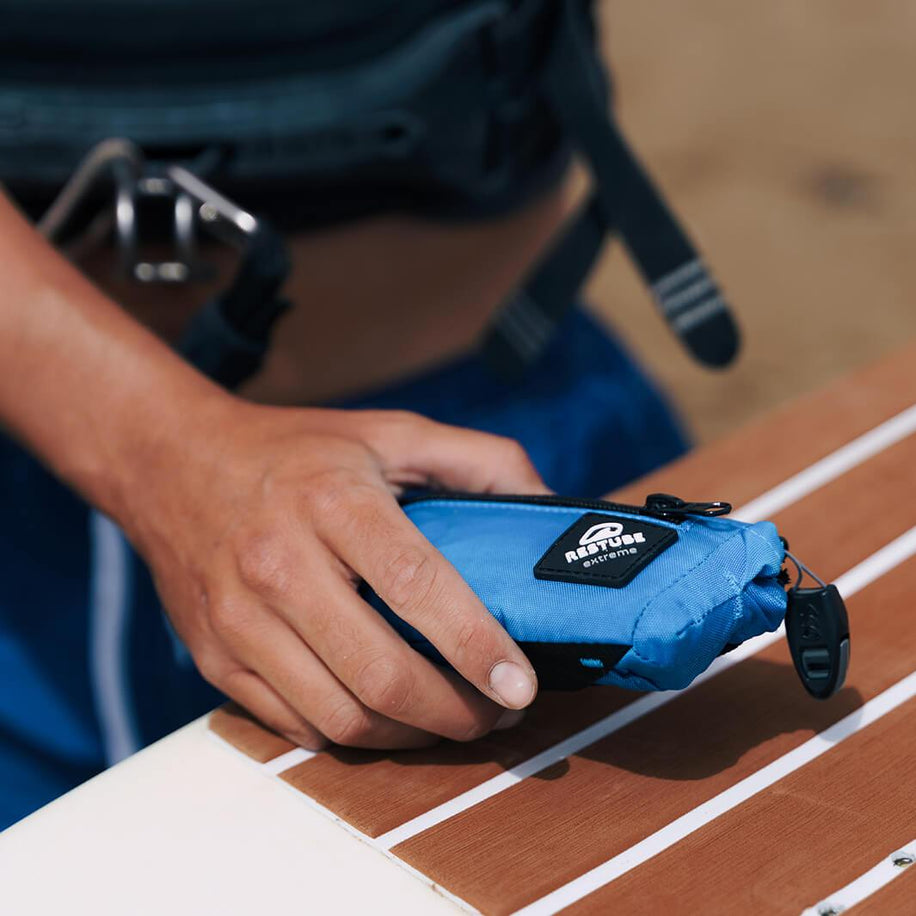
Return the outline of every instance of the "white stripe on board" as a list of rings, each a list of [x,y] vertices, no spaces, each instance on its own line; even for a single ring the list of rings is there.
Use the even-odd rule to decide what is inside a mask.
[[[388,854],[391,847],[485,800],[661,706],[679,695],[682,691],[648,694],[540,754],[409,821],[375,839],[371,839],[342,821],[345,827]],[[753,500],[737,511],[734,516],[745,521],[756,521],[773,514],[799,500],[916,431],[916,404],[888,420]],[[912,529],[878,551],[836,580],[839,591],[847,598],[916,552],[916,529]],[[785,631],[781,628],[774,633],[761,635],[714,662],[712,666],[695,680],[689,689],[779,640]]]
[[[384,849],[388,849],[508,789],[527,778],[583,749],[669,702],[681,694],[684,690],[647,693],[579,732],[548,748],[531,758],[379,836],[375,842]],[[715,674],[730,667],[779,639],[784,631],[781,626],[775,633],[767,633],[746,642],[727,655],[719,658],[685,690],[691,689]]]
[[[785,629],[781,626],[776,632],[763,634],[746,642],[728,654],[719,658],[685,690],[649,693],[575,734],[516,766],[433,808],[378,837],[375,842],[384,849],[388,849],[480,803],[614,732],[667,703],[718,673],[753,655],[782,638]],[[834,583],[844,598],[848,598],[882,575],[916,554],[916,525],[836,579]]]
[[[452,806],[454,800],[378,838],[372,838],[284,780],[279,779],[280,761],[296,753],[298,748],[264,764],[257,763],[219,735],[208,729],[210,739],[223,746],[248,765],[277,780],[306,804],[333,820],[357,838],[373,846],[394,862],[468,912],[478,913],[472,906],[433,882],[425,875],[407,864],[390,850],[400,839],[394,835],[409,825],[416,825],[433,813]],[[847,598],[916,553],[916,526],[835,580],[838,590]],[[583,746],[603,736],[593,734],[602,724],[616,720],[605,733],[609,733],[625,724],[624,717],[631,721],[678,696],[678,692],[648,694],[582,732],[581,736],[589,735]],[[774,633],[762,635],[745,643],[728,655],[717,660],[692,686],[751,655],[781,638],[783,627]],[[482,785],[497,784],[495,789],[461,806],[463,810],[519,781],[513,777],[506,785],[499,784],[503,779],[519,772],[523,764]],[[538,769],[547,765],[542,758],[551,751],[569,747],[578,735],[527,762],[539,761]],[[458,798],[468,798],[475,795],[482,787],[478,787]],[[428,825],[420,823],[408,836],[418,833]],[[450,811],[434,822],[446,819],[459,811]],[[574,751],[569,750],[548,762],[553,762]],[[864,708],[855,711],[852,716],[862,713]],[[312,752],[302,751],[306,756]]]
[[[870,458],[896,444],[916,431],[916,405],[913,405],[876,427],[848,443],[745,505],[734,513],[734,517],[744,521],[753,522],[768,518],[817,489],[829,483]]]
[[[315,756],[316,752],[299,747],[297,747],[261,764],[262,769],[270,774],[279,774]]]
[[[318,753],[300,747],[296,747],[273,758],[263,763],[256,760],[214,731],[210,728],[208,722],[207,735],[219,744],[231,750],[248,764],[270,776],[277,776],[300,763],[313,758]]]
[[[916,672],[913,672],[833,725],[796,748],[670,823],[635,845],[533,903],[517,911],[515,916],[548,916],[570,905],[666,850],[694,832],[815,759],[916,696]]]
[[[844,598],[849,598],[872,582],[889,572],[916,554],[916,525],[881,548],[851,569],[834,580],[834,584]]]
[[[916,405],[913,405],[776,486],[735,511],[733,517],[750,522],[768,517],[806,496],[916,431]],[[659,693],[645,696],[541,754],[396,828],[379,838],[381,845],[387,848],[500,792],[524,778],[517,773],[530,775],[610,733],[671,699],[677,693]],[[770,644],[782,636],[782,629],[774,634],[764,634],[715,662],[693,685]],[[884,553],[894,545],[889,545],[845,575],[865,575],[869,582],[882,572],[871,573],[864,565],[869,562],[881,562],[878,557],[885,556],[893,562],[894,552]],[[838,589],[848,598],[853,592],[843,588],[837,580]],[[529,772],[529,765],[537,767]]]
[[[888,884],[916,863],[916,838],[903,848],[897,850],[889,855],[872,868],[827,898],[803,911],[802,916],[823,916],[842,913],[866,899]]]
[[[130,701],[130,688],[127,663],[129,612],[132,586],[131,555],[125,538],[113,521],[92,509],[89,518],[91,561],[89,643],[90,676],[107,765],[113,765],[136,752],[141,746]]]

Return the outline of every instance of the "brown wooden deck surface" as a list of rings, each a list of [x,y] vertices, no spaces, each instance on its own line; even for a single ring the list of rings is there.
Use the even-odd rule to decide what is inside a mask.
[[[526,906],[622,852],[826,729],[916,670],[916,559],[908,559],[849,598],[853,661],[845,690],[827,703],[808,699],[793,672],[784,640],[775,643],[543,771],[532,775],[392,846],[392,853],[482,913],[507,914]],[[799,912],[848,883],[916,834],[916,702],[912,699],[652,858],[572,904],[574,912]],[[423,752],[386,753],[335,750],[313,756],[280,776],[368,837],[373,839],[500,774],[639,698],[615,688],[593,688],[583,693],[542,695],[522,726],[469,745],[448,744]],[[709,446],[616,495],[633,501],[658,488],[691,498],[745,503],[916,403],[916,347],[910,346],[886,361],[771,415],[727,440]],[[910,435],[772,516],[798,556],[824,576],[835,579],[916,525],[916,435]],[[271,760],[292,747],[238,714],[214,713],[213,729],[258,762]],[[861,912],[916,912],[916,867],[860,904]]]

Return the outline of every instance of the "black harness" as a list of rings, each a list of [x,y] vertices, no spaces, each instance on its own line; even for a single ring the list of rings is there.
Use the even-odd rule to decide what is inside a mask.
[[[738,333],[728,306],[688,238],[620,134],[609,112],[608,83],[598,55],[590,0],[482,0],[478,3],[431,1],[424,22],[370,49],[330,37],[313,59],[288,48],[237,79],[212,60],[191,83],[174,84],[167,69],[139,75],[127,61],[119,86],[84,68],[68,86],[35,78],[34,63],[8,56],[0,67],[0,177],[20,200],[38,211],[90,147],[110,137],[127,137],[144,155],[132,174],[137,192],[171,195],[175,203],[175,233],[226,227],[206,197],[239,201],[248,213],[266,214],[278,225],[314,226],[382,210],[404,210],[454,218],[475,218],[512,210],[556,183],[574,153],[588,166],[594,180],[594,191],[551,249],[498,312],[482,344],[489,363],[508,379],[527,371],[541,356],[609,235],[618,233],[645,279],[665,320],[695,358],[709,366],[726,366],[738,350]],[[227,385],[235,385],[258,367],[268,344],[270,326],[283,307],[278,295],[286,272],[277,237],[262,217],[241,241],[246,260],[232,288],[195,321],[183,349],[197,365]],[[131,266],[138,279],[183,279],[193,267],[179,249],[172,273]],[[175,178],[176,158],[184,175],[196,179],[195,194]]]
[[[551,111],[591,170],[596,189],[549,254],[536,266],[525,283],[498,314],[486,342],[486,352],[492,363],[508,374],[524,372],[544,350],[599,253],[608,234],[618,232],[650,289],[657,305],[670,328],[699,362],[716,367],[728,365],[738,350],[738,331],[728,305],[693,245],[622,136],[608,108],[603,71],[594,50],[591,26],[583,2],[566,0],[560,4],[556,29],[541,72],[542,89]]]

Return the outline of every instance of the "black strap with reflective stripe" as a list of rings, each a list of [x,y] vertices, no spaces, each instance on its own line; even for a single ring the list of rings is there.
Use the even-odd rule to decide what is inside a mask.
[[[652,292],[654,300],[670,328],[699,362],[716,368],[729,364],[737,353],[740,338],[731,310],[693,245],[625,141],[608,110],[604,79],[595,52],[586,6],[579,0],[565,0],[544,71],[544,92],[552,110],[591,169],[597,186],[593,198],[561,238],[497,315],[484,342],[484,354],[502,376],[517,377],[542,354],[551,340],[544,327],[555,328],[574,301],[575,293],[596,259],[606,233],[617,230]]]
[[[495,315],[494,322],[483,343],[485,360],[504,378],[512,379],[521,377],[546,349],[590,270],[604,242],[608,229],[601,212],[601,202],[593,196],[582,208],[548,253],[535,267],[526,282]]]

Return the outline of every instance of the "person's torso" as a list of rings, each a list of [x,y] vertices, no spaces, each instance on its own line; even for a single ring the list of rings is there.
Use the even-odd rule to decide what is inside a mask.
[[[524,79],[508,90],[492,67],[493,33],[524,8],[532,21],[550,12],[550,0],[513,4],[489,0],[436,0],[291,3],[286,0],[88,0],[0,0],[0,179],[36,214],[79,154],[111,131],[125,135],[155,159],[188,161],[217,148],[222,159],[206,180],[258,214],[265,213],[288,232],[295,267],[287,292],[295,307],[278,328],[267,364],[246,391],[261,400],[305,404],[381,384],[465,352],[476,343],[493,311],[511,291],[559,226],[566,208],[557,183],[569,153]],[[142,286],[116,277],[116,253],[105,244],[84,258],[83,265],[121,304],[170,340],[213,290],[208,286]],[[493,114],[506,97],[514,102],[512,138]],[[532,65],[518,54],[516,76]],[[536,54],[534,29],[525,54]]]

